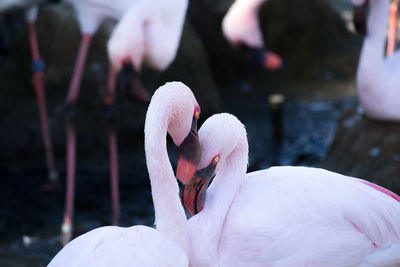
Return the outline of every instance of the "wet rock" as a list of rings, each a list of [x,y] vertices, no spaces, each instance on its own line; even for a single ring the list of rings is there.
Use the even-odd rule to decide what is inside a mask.
[[[336,134],[325,159],[321,164],[321,167],[347,175],[358,177],[371,181],[387,188],[400,195],[400,166],[399,162],[400,156],[400,123],[375,121],[367,118],[361,113],[357,107],[354,107],[341,118]]]
[[[22,166],[36,166],[38,161],[45,165],[43,147],[36,98],[31,83],[31,57],[26,30],[23,26],[14,39],[9,42],[8,49],[0,67],[0,76],[1,84],[0,97],[5,100],[0,105],[2,121],[2,130],[0,134],[0,159],[7,168],[18,169]],[[37,25],[40,52],[46,64],[45,75],[45,84],[50,128],[56,160],[60,165],[64,165],[65,151],[64,118],[64,102],[74,66],[80,40],[80,31],[72,8],[65,4],[44,5],[40,10]],[[102,107],[102,96],[105,91],[108,66],[108,58],[106,52],[106,44],[114,23],[105,23],[94,37],[91,44],[78,101],[76,122],[77,136],[78,162],[102,163],[107,164],[108,160],[107,140]],[[176,59],[166,72],[160,73],[143,69],[142,81],[151,93],[159,86],[170,80],[181,80],[192,88],[205,115],[220,110],[220,99],[210,73],[202,42],[188,21],[184,30],[181,44]],[[147,105],[132,103],[119,95],[117,101],[119,142],[120,153],[130,154],[132,149],[139,149],[143,151],[143,128]]]

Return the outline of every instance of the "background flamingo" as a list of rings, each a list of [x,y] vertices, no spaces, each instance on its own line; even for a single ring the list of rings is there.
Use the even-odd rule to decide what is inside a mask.
[[[45,151],[48,174],[48,179],[50,184],[46,185],[46,189],[58,184],[58,174],[55,165],[54,156],[52,146],[51,136],[49,128],[48,117],[46,105],[45,89],[43,79],[43,77],[45,66],[40,54],[35,25],[37,19],[38,9],[38,5],[31,5],[34,3],[17,3],[12,2],[8,3],[6,2],[1,5],[0,12],[6,12],[9,10],[23,8],[29,36],[29,41],[32,57],[32,70],[33,74],[32,79],[32,84],[36,95],[39,111],[39,119],[40,117],[42,135]]]
[[[167,129],[176,145],[183,151],[182,158],[191,151],[185,147],[189,145],[191,149],[196,144],[199,149],[198,138],[193,138],[197,133],[197,121],[199,114],[198,105],[190,89],[181,83],[171,82],[161,87],[155,92],[147,112],[145,126],[145,148],[147,165],[151,184],[155,213],[155,219],[156,229],[144,226],[134,226],[126,228],[111,226],[97,228],[77,238],[65,246],[55,257],[48,266],[162,266],[188,266],[188,235],[186,225],[186,217],[178,195],[179,188],[171,165],[168,157],[166,139]],[[194,170],[186,174],[188,178],[194,174]],[[197,156],[195,164],[197,165],[200,155]]]
[[[392,56],[385,58],[384,51],[386,36],[387,22],[390,0],[371,0],[370,3],[371,6],[367,22],[367,33],[362,48],[357,73],[357,85],[359,97],[363,108],[368,116],[374,119],[400,121],[400,99],[399,95],[400,77],[400,53],[396,52]],[[358,6],[362,5],[365,1],[352,0],[354,5]]]
[[[190,214],[195,214],[195,206],[204,201],[204,209],[188,220],[190,243],[190,266],[264,266],[268,265],[281,266],[355,266],[363,263],[370,267],[385,263],[400,264],[400,197],[385,189],[360,179],[345,176],[318,168],[296,167],[275,167],[246,174],[248,148],[245,128],[234,116],[227,114],[219,114],[211,117],[204,123],[199,131],[199,136],[202,152],[199,168],[204,168],[194,178],[197,182],[182,180],[187,185],[181,193]],[[208,183],[214,171],[216,175],[205,196],[203,185]]]
[[[113,65],[109,70],[107,86],[107,92],[104,97],[105,113],[107,119],[110,156],[110,164],[113,217],[112,221],[114,225],[118,224],[119,216],[118,172],[117,143],[114,126],[115,116],[115,86],[116,74],[115,69],[120,72],[119,85],[124,92],[132,99],[136,99],[146,103],[150,97],[141,84],[138,75],[143,60],[152,67],[162,70],[168,66],[175,56],[179,43],[187,7],[187,0],[165,1],[123,0],[116,1],[92,0],[80,1],[76,0],[69,0],[73,5],[80,23],[81,31],[83,35],[73,75],[65,104],[66,108],[67,167],[67,181],[66,206],[62,228],[62,242],[66,243],[72,238],[73,203],[75,172],[76,145],[74,123],[76,108],[75,108],[86,58],[92,36],[104,19],[112,19],[120,21],[110,39],[108,49],[110,58]]]
[[[233,46],[239,48],[244,54],[247,59],[254,64],[261,66],[268,70],[275,70],[282,67],[282,60],[278,55],[266,49],[265,46],[258,19],[258,12],[261,6],[267,0],[236,0],[233,5],[232,5],[223,19],[222,28],[224,35]]]

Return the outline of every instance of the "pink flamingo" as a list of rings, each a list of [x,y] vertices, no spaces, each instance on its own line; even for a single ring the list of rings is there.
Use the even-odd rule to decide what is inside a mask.
[[[113,215],[113,224],[117,226],[119,219],[118,163],[117,154],[117,141],[114,128],[115,114],[114,102],[115,96],[116,69],[120,73],[118,81],[120,88],[132,99],[137,99],[143,102],[147,102],[149,98],[147,91],[142,86],[138,75],[143,59],[149,66],[161,70],[165,69],[175,57],[183,27],[188,1],[186,0],[164,1],[126,0],[111,1],[101,0],[69,0],[75,9],[83,35],[73,75],[65,104],[66,108],[67,169],[66,205],[63,222],[61,239],[64,244],[68,242],[72,236],[73,206],[75,171],[76,145],[74,123],[76,101],[78,96],[85,61],[92,36],[103,21],[109,19],[120,20],[108,43],[108,53],[113,66],[109,70],[107,86],[107,92],[104,97],[105,113],[107,119],[110,157],[110,169]]]
[[[224,35],[233,46],[239,48],[243,53],[246,59],[247,59],[254,64],[258,65],[268,70],[275,70],[282,67],[282,60],[278,55],[270,51],[266,50],[258,20],[258,12],[262,4],[268,0],[236,0],[233,5],[232,5],[223,19],[222,28]]]
[[[357,266],[389,266],[387,264],[400,264],[400,197],[385,189],[360,179],[345,176],[322,169],[303,167],[275,167],[246,174],[248,158],[248,146],[245,128],[235,116],[228,114],[220,114],[210,117],[199,130],[199,139],[201,147],[201,159],[198,167],[202,169],[190,180],[176,176],[186,185],[181,192],[186,208],[192,215],[199,212],[188,220],[190,266]],[[214,173],[216,174],[208,189],[206,189]]]
[[[154,204],[156,229],[144,226],[134,226],[126,228],[113,226],[109,226],[98,228],[78,237],[66,245],[53,259],[47,266],[51,267],[60,266],[147,266],[188,266],[188,250],[189,244],[185,213],[179,198],[179,188],[171,165],[168,156],[166,145],[166,135],[168,131],[181,152],[180,162],[190,165],[190,171],[179,174],[189,179],[194,173],[195,168],[191,168],[199,163],[200,153],[191,154],[193,149],[199,151],[200,147],[197,137],[197,122],[200,110],[196,100],[188,87],[178,82],[171,82],[161,87],[154,93],[146,115],[145,130],[145,149],[147,165],[151,182],[152,195]]]
[[[35,23],[37,18],[38,8],[37,6],[33,6],[28,9],[25,13],[25,20],[26,20],[28,29],[30,46],[32,54],[32,69],[33,73],[32,82],[36,95],[39,109],[39,114],[41,123],[42,135],[44,144],[47,163],[48,174],[48,178],[50,182],[50,186],[56,185],[58,182],[58,174],[56,170],[52,146],[51,135],[49,129],[44,86],[43,77],[44,67],[44,63],[40,55],[36,32]]]
[[[387,20],[389,11],[390,0],[370,0],[370,10],[367,21],[367,32],[362,48],[357,73],[357,82],[358,92],[362,106],[369,117],[380,120],[400,121],[400,96],[399,92],[400,80],[400,51],[388,57],[384,58],[384,50],[386,35]],[[352,0],[353,4],[359,7],[365,4],[366,0]]]

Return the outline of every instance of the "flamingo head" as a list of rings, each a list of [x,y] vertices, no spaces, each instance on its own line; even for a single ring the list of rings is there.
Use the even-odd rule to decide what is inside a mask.
[[[206,199],[207,189],[210,185],[210,190],[213,186],[213,178],[222,170],[238,169],[243,165],[239,162],[246,162],[247,167],[248,146],[245,127],[235,116],[225,113],[221,113],[212,116],[205,121],[199,131],[199,140],[201,148],[201,157],[198,165],[198,169],[191,180],[181,187],[180,194],[181,200],[186,209],[191,216],[195,215],[203,209]],[[242,155],[246,155],[246,158],[237,159],[231,156],[233,151],[239,150],[243,151]],[[228,161],[233,165],[228,166],[227,159],[231,159]],[[246,170],[241,170],[244,176]],[[233,162],[239,159],[238,164]]]
[[[191,128],[189,132],[179,146],[179,152],[177,168],[176,174],[176,178],[184,185],[188,184],[195,173],[200,160],[201,154],[201,150],[199,141],[198,137],[197,124],[200,113],[200,109],[197,105],[194,110]]]
[[[283,62],[280,56],[264,48],[256,48],[249,46],[243,42],[238,41],[235,45],[238,49],[246,61],[255,66],[263,68],[266,70],[277,70],[283,67]]]
[[[143,56],[143,45],[132,43],[132,31],[129,27],[129,23],[122,23],[123,21],[116,26],[107,44],[107,49],[110,62],[118,74],[117,79],[117,84],[123,94],[131,100],[147,103],[150,101],[150,96],[143,86],[140,80],[139,73],[141,68]]]
[[[148,92],[144,88],[140,80],[138,71],[137,71],[132,63],[129,59],[124,59],[120,65],[121,66],[118,71],[117,82],[118,86],[125,96],[126,96],[131,100],[136,101],[136,100],[144,103],[148,103],[150,99]]]
[[[145,127],[145,146],[147,165],[162,166],[159,156],[147,157],[151,150],[155,155],[163,156],[159,149],[164,146],[158,142],[154,140],[164,140],[165,129],[171,137],[174,143],[179,149],[178,167],[176,177],[183,183],[187,183],[193,176],[200,160],[200,147],[197,128],[197,122],[200,115],[200,108],[190,88],[181,82],[169,82],[155,90],[151,99],[146,116]],[[156,170],[158,168],[149,168],[149,171]],[[184,164],[185,168],[180,167]]]
[[[216,167],[220,158],[218,154],[212,160],[209,165],[201,169],[196,171],[192,178],[187,185],[181,187],[180,193],[180,197],[183,204],[185,208],[191,216],[195,215],[202,210],[205,202],[206,194],[207,189],[210,184],[215,176]]]
[[[353,21],[357,32],[363,35],[366,35],[367,31],[366,23],[367,19],[368,10],[369,0],[352,0],[353,8]]]

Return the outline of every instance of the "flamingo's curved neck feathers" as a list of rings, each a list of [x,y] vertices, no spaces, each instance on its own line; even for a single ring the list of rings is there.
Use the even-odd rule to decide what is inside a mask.
[[[206,258],[194,260],[198,262],[204,261],[201,266],[214,266],[218,265],[217,260],[218,246],[223,228],[224,222],[231,204],[236,194],[239,190],[244,181],[247,168],[248,156],[248,145],[246,136],[243,137],[227,158],[224,167],[222,165],[207,192],[207,197],[202,211],[189,220],[189,229],[193,227],[193,229],[189,230],[191,247],[207,251],[190,256],[193,257],[200,255],[207,255]]]
[[[386,32],[390,1],[388,0],[371,0],[371,5],[370,12],[368,17],[367,26],[367,35],[364,41],[360,57],[360,71],[367,70],[371,70],[373,72],[382,68],[384,60],[384,51]]]
[[[155,222],[157,229],[165,234],[179,245],[186,254],[188,253],[188,237],[186,221],[186,217],[179,198],[179,188],[171,165],[169,159],[166,146],[166,136],[170,120],[177,115],[173,112],[168,112],[168,105],[164,105],[160,106],[153,103],[154,105],[150,104],[146,117],[145,134],[145,143],[146,161],[151,183],[151,187],[155,213]]]

